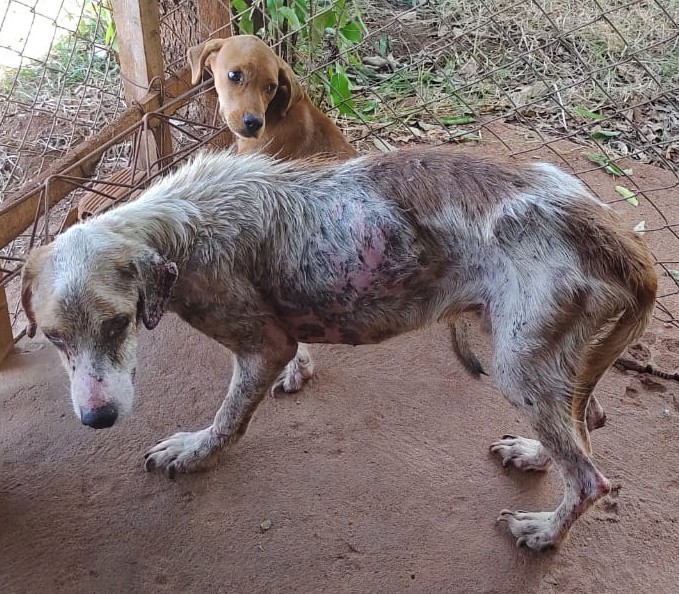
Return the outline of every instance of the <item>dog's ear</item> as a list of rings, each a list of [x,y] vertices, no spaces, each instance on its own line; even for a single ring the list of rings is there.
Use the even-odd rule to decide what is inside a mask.
[[[21,277],[21,304],[26,316],[28,322],[26,333],[29,338],[35,337],[37,326],[33,304],[33,292],[35,280],[39,272],[50,252],[49,247],[37,247],[30,252],[23,267]]]
[[[196,46],[190,47],[187,51],[187,57],[191,70],[191,84],[195,86],[200,82],[204,68],[210,65],[208,59],[213,54],[221,49],[227,39],[213,39]]]
[[[154,251],[150,251],[134,260],[133,265],[140,280],[140,289],[138,309],[138,313],[147,329],[152,329],[156,327],[167,308],[171,295],[172,289],[178,279],[178,268],[176,264]]]
[[[297,77],[290,65],[280,59],[279,60],[278,89],[269,107],[275,109],[281,117],[285,116],[291,107],[296,103],[302,100],[304,96],[304,90],[299,82]]]

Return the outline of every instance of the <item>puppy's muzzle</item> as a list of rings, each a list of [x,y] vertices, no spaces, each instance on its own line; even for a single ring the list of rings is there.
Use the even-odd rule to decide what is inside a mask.
[[[244,126],[243,135],[249,137],[256,136],[257,134],[263,126],[264,122],[263,118],[254,115],[249,113],[245,113],[243,117],[243,124]]]
[[[82,423],[95,429],[102,429],[112,427],[118,418],[118,411],[116,407],[110,403],[102,407],[93,409],[80,409],[80,416]]]

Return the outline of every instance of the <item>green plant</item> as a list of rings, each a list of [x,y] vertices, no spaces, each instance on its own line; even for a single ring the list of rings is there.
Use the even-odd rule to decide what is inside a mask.
[[[6,70],[0,82],[0,90],[4,95],[12,92],[15,97],[26,102],[32,102],[38,95],[57,96],[63,91],[75,92],[77,87],[86,81],[92,86],[102,87],[117,84],[119,68],[115,58],[117,43],[115,36],[115,28],[108,0],[97,1],[89,0],[85,10],[72,31],[56,38],[44,60],[35,60],[18,70]]]
[[[272,43],[279,42],[285,37],[294,39],[296,52],[302,59],[297,62],[305,68],[301,74],[310,75],[312,84],[321,85],[329,97],[331,104],[342,114],[355,114],[355,108],[351,93],[351,83],[347,73],[347,68],[361,63],[355,51],[365,36],[366,30],[355,0],[250,0],[232,0],[231,4],[236,13],[235,21],[241,34],[256,34]],[[320,70],[313,66],[319,61],[316,52],[322,51],[324,46],[330,47],[334,60],[323,60],[334,63],[324,65]],[[257,13],[261,14],[263,25],[256,31]]]

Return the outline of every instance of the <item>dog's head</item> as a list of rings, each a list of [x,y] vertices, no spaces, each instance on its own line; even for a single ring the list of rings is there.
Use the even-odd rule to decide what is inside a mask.
[[[23,270],[21,298],[28,321],[27,335],[33,337],[39,325],[45,335],[57,348],[71,379],[71,394],[74,410],[83,423],[97,429],[112,426],[120,413],[126,412],[131,407],[133,396],[133,377],[136,365],[137,332],[140,321],[148,328],[155,328],[169,303],[171,290],[178,276],[177,266],[150,248],[141,248],[123,240],[105,229],[85,223],[72,228],[47,246],[36,248],[30,253]]]
[[[214,39],[188,49],[188,59],[192,72],[192,85],[200,81],[204,67],[212,71],[219,99],[220,113],[232,132],[243,138],[261,138],[264,133],[267,119],[277,119],[286,115],[292,105],[304,98],[304,92],[291,67],[277,56],[263,41],[253,35],[243,35],[222,39]]]

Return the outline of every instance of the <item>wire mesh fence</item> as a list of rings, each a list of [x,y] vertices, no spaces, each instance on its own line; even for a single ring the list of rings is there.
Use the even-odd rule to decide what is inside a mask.
[[[4,0],[0,5],[0,157],[3,163],[0,173],[0,201],[16,192],[28,181],[75,144],[94,135],[103,124],[115,118],[126,107],[121,99],[119,70],[113,46],[105,40],[111,21],[111,14],[105,4],[79,0]]]
[[[361,151],[384,150],[415,143],[464,143],[468,149],[502,153],[516,159],[547,158],[573,172],[618,209],[630,209],[638,231],[645,232],[657,259],[661,285],[656,318],[679,328],[679,24],[679,0],[385,0],[374,2],[329,0],[159,0],[160,29],[166,75],[176,75],[186,68],[186,49],[207,39],[243,33],[259,35],[295,68],[314,101],[326,111]],[[219,125],[214,97],[209,101],[209,81],[174,114],[174,149],[180,158],[201,145],[201,136],[216,137]],[[83,83],[99,101],[89,113],[89,124],[114,116],[123,104],[115,72],[115,51],[110,43],[99,44],[91,39],[92,56],[104,50],[110,67],[105,77]],[[56,137],[64,138],[64,148],[75,140],[80,125],[65,116],[67,100],[52,101],[58,122],[45,147],[55,147]],[[12,91],[2,97],[1,109],[16,118],[25,107]],[[94,2],[77,14],[92,14],[101,37],[106,7]],[[43,159],[49,152],[42,145],[33,151]],[[2,140],[11,136],[4,131],[8,116],[2,116]],[[11,177],[19,179],[18,167],[10,163]],[[126,156],[133,152],[134,141],[128,139]],[[95,80],[111,82],[104,91]],[[115,200],[126,199],[128,194],[118,192]],[[8,269],[15,269],[20,262],[14,259]],[[82,115],[80,106],[68,112]]]

